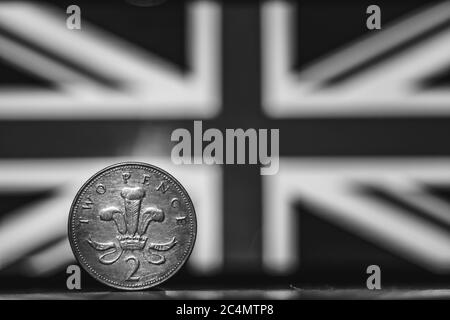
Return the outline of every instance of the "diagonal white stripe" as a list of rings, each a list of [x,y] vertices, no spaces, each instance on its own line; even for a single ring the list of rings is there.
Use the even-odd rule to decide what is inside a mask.
[[[396,45],[401,44],[450,19],[450,3],[447,1],[420,12],[390,27],[386,27],[375,36],[371,36],[316,63],[303,72],[296,73],[291,70],[293,49],[292,28],[294,14],[292,5],[281,1],[268,1],[263,5],[261,26],[263,37],[263,106],[266,113],[273,117],[318,116],[379,116],[387,115],[398,116],[446,114],[450,112],[450,95],[448,90],[438,89],[418,89],[419,81],[448,66],[450,62],[450,29],[446,29],[428,40],[421,41],[415,47],[357,75],[338,85],[322,88],[324,81],[360,63],[377,56]]]
[[[54,196],[37,203],[21,208],[11,213],[8,218],[0,221],[0,270],[10,264],[24,257],[32,251],[46,243],[66,235],[69,210],[75,194],[84,182],[97,171],[114,163],[129,161],[140,161],[154,164],[166,170],[175,176],[186,189],[194,202],[198,221],[198,228],[197,241],[189,262],[194,271],[205,273],[215,272],[222,267],[223,257],[223,234],[221,188],[221,172],[218,167],[210,166],[174,166],[169,159],[161,157],[133,157],[131,158],[105,158],[50,160],[9,160],[0,161],[0,192],[8,191],[41,190],[52,189],[56,191]],[[36,265],[45,265],[45,270],[56,270],[62,267],[60,263],[68,263],[69,254],[45,263],[43,257],[61,252],[58,248],[51,248],[30,258],[29,263]]]
[[[50,7],[24,2],[14,2],[0,3],[0,24],[12,32],[48,50],[109,79],[114,80],[122,85],[120,90],[111,90],[77,81],[66,85],[63,94],[56,92],[52,95],[36,94],[33,90],[24,97],[15,92],[0,92],[0,117],[11,119],[91,118],[136,118],[143,117],[178,118],[198,116],[207,117],[214,116],[220,109],[220,8],[218,4],[208,1],[194,1],[189,4],[187,36],[189,65],[192,71],[186,75],[173,65],[127,42],[84,22],[85,28],[80,32],[66,29],[65,22],[66,16]],[[31,53],[22,56],[21,63],[34,72],[44,73],[47,71],[35,68],[41,58]],[[50,74],[55,73],[58,69],[50,68]]]
[[[264,177],[263,250],[263,258],[266,268],[282,273],[292,270],[298,263],[298,252],[295,225],[296,214],[292,206],[299,200],[316,208],[315,213],[348,230],[420,265],[435,272],[450,272],[450,233],[434,224],[429,223],[405,211],[373,199],[358,192],[358,185],[374,185],[390,190],[394,188],[400,193],[407,194],[412,190],[417,189],[417,181],[440,184],[450,182],[450,160],[408,159],[387,160],[375,159],[368,160],[358,159],[281,159],[279,175]],[[441,217],[442,206],[428,202],[427,208],[434,217]]]

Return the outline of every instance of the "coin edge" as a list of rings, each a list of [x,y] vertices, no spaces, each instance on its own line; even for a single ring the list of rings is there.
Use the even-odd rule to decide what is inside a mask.
[[[77,261],[89,275],[101,283],[114,288],[124,290],[145,290],[156,286],[166,281],[177,273],[184,265],[188,260],[194,248],[197,236],[197,218],[193,202],[183,185],[172,175],[163,169],[157,166],[143,162],[121,162],[109,166],[99,171],[89,178],[81,187],[77,193],[73,201],[69,212],[68,227],[68,236],[70,245],[73,253]],[[172,182],[185,199],[185,203],[191,204],[188,207],[188,212],[192,219],[190,226],[192,236],[190,240],[193,243],[183,252],[183,256],[179,263],[161,276],[157,278],[140,285],[135,285],[127,286],[115,281],[109,279],[99,274],[85,261],[79,261],[85,259],[79,250],[77,242],[74,236],[74,211],[78,208],[80,199],[84,194],[87,188],[98,178],[103,174],[113,169],[117,169],[128,166],[136,166],[145,169],[151,169],[156,171],[163,175],[165,179]]]

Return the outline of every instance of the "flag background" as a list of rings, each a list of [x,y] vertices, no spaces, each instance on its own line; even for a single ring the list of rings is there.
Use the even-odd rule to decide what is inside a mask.
[[[381,267],[384,286],[418,287],[449,284],[450,261],[445,250],[450,233],[446,213],[450,216],[448,171],[450,148],[445,139],[450,131],[449,58],[438,60],[439,65],[416,64],[423,73],[409,77],[401,66],[412,59],[426,61],[436,53],[432,39],[449,39],[448,2],[398,1],[377,1],[382,11],[382,30],[368,31],[365,24],[368,1],[265,1],[181,2],[169,0],[160,6],[137,7],[123,1],[44,1],[16,4],[0,1],[0,290],[4,292],[19,290],[65,290],[66,266],[74,262],[67,247],[64,216],[68,216],[71,192],[81,186],[81,178],[87,178],[106,165],[125,159],[156,161],[164,168],[172,168],[170,133],[177,128],[193,129],[193,120],[203,120],[204,128],[280,128],[280,175],[335,172],[334,162],[357,167],[365,174],[363,181],[344,175],[342,187],[352,186],[351,198],[370,198],[358,213],[349,213],[344,221],[328,207],[320,207],[311,202],[307,192],[295,194],[284,205],[294,213],[290,232],[275,224],[273,233],[265,218],[281,216],[281,205],[267,213],[274,200],[276,177],[261,177],[257,166],[238,165],[173,168],[192,195],[204,230],[220,230],[199,235],[194,261],[163,285],[169,288],[216,288],[365,287],[367,265],[377,264]],[[287,62],[294,92],[298,92],[291,109],[284,109],[284,95],[271,97],[272,88],[267,80],[270,58],[276,64],[285,56],[267,56],[268,30],[277,30],[265,12],[287,9],[292,15],[289,50],[292,60]],[[386,81],[404,81],[406,99],[376,99],[390,94],[370,82],[386,65],[398,68],[399,79],[386,77]],[[336,90],[337,101],[358,84],[371,90],[360,96],[315,114],[321,100],[327,105],[334,103],[327,94]],[[83,30],[66,31],[65,7],[76,3],[82,8]],[[375,208],[380,202],[391,210],[382,216],[384,220],[368,219],[362,224],[351,223]],[[364,39],[364,47],[383,51],[354,66],[362,53],[357,50],[344,51]],[[407,39],[402,30],[390,27],[411,18],[421,28]],[[401,198],[378,179],[375,171],[386,180],[398,179],[415,188],[399,187]],[[351,64],[332,78],[334,57],[342,51]],[[290,233],[285,256],[277,256],[277,242],[269,235]],[[402,217],[398,225],[414,222],[419,227],[403,233],[388,219],[391,211]],[[425,250],[414,238],[423,227],[432,246]],[[61,32],[77,34],[53,46],[52,35]],[[85,275],[82,284],[92,289],[105,288]],[[34,20],[49,19],[49,26],[35,25],[37,34],[31,33]],[[303,96],[302,87],[314,86],[311,96]],[[410,172],[396,176],[396,168],[409,167]],[[391,235],[400,234],[412,243],[405,244]],[[42,57],[50,61],[47,68],[33,68],[43,64]],[[385,228],[377,229],[371,221],[382,221]],[[321,165],[317,171],[307,169],[310,163]],[[449,44],[441,41],[441,49],[450,51]],[[197,185],[191,175],[197,174],[202,177]],[[428,11],[435,6],[441,6],[447,10]],[[331,189],[324,188],[322,196],[326,198]],[[92,42],[83,42],[84,37],[92,37]]]

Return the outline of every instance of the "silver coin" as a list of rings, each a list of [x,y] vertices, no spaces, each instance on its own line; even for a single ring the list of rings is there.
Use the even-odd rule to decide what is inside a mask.
[[[192,201],[183,186],[173,177],[162,169],[149,164],[132,162],[113,165],[97,173],[86,182],[75,197],[69,216],[69,239],[73,252],[79,263],[89,274],[99,281],[114,288],[129,290],[137,290],[149,288],[162,283],[175,274],[183,265],[191,254],[196,238],[196,215]]]

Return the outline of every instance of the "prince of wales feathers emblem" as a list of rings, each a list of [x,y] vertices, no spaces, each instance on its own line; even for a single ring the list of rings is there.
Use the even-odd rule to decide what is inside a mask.
[[[144,189],[140,187],[127,187],[121,190],[121,196],[124,201],[124,210],[114,207],[108,207],[100,211],[100,220],[105,221],[113,221],[115,224],[119,233],[116,238],[119,243],[113,241],[102,243],[94,241],[90,238],[87,241],[92,248],[103,253],[99,257],[99,261],[104,264],[109,265],[115,263],[122,255],[124,251],[143,250],[144,256],[147,261],[152,264],[163,264],[166,260],[164,256],[155,252],[162,252],[167,251],[174,247],[177,243],[175,237],[165,243],[147,243],[148,238],[145,234],[151,222],[160,223],[164,221],[165,216],[163,211],[155,206],[151,206],[141,209],[142,201],[146,194]]]

